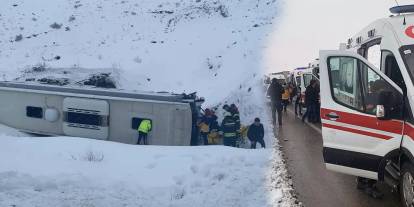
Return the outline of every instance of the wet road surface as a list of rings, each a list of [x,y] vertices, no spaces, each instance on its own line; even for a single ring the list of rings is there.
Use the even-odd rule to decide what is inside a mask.
[[[384,184],[378,186],[385,194],[384,198],[380,200],[374,199],[356,189],[356,184],[355,177],[326,170],[323,162],[322,149],[322,138],[320,132],[317,127],[310,127],[309,125],[302,123],[300,119],[295,116],[292,111],[283,114],[283,126],[278,130],[279,135],[278,138],[287,162],[289,172],[292,176],[294,187],[298,195],[299,200],[307,207],[368,207],[372,206],[379,207],[397,207],[401,206],[397,193],[391,193],[391,189]]]

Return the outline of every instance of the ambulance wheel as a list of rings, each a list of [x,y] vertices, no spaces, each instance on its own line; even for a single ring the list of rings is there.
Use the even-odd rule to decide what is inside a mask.
[[[407,162],[403,164],[403,165],[401,173],[400,186],[400,194],[402,203],[404,207],[414,207],[414,167],[411,163]]]

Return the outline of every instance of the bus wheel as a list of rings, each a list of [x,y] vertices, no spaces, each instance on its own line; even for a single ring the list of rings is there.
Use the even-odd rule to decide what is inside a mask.
[[[401,177],[400,182],[400,190],[401,200],[404,207],[414,207],[414,168],[412,164],[407,162],[403,164]]]

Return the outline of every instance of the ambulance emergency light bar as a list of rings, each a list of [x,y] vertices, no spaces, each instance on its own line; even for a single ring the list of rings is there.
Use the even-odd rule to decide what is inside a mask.
[[[396,14],[409,13],[414,13],[414,5],[404,5],[400,6],[396,6],[389,9],[392,14]]]

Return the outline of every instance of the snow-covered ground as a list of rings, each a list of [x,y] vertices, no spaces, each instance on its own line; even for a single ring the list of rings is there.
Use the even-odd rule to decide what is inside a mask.
[[[279,2],[274,0],[57,0],[3,0],[0,13],[0,74],[3,80],[40,82],[43,78],[60,80],[65,79],[64,84],[74,85],[94,74],[109,73],[118,88],[140,90],[180,92],[196,92],[207,99],[205,107],[219,106],[225,103],[236,103],[240,108],[242,123],[246,125],[252,122],[255,117],[260,117],[266,128],[266,143],[269,149],[247,150],[218,146],[184,147],[137,146],[79,138],[59,137],[31,137],[6,127],[0,126],[0,206],[294,206],[292,192],[285,167],[279,153],[263,97],[263,87],[261,83],[264,49],[278,19]],[[92,163],[88,158],[96,159]]]
[[[50,138],[31,138],[23,137],[19,138],[2,136],[1,140],[0,153],[0,206],[106,206],[110,207],[121,206],[253,206],[276,206],[283,195],[281,189],[273,189],[267,181],[270,171],[271,150],[253,150],[229,148],[220,146],[192,147],[164,147],[152,146],[144,147],[77,138],[60,137]]]

